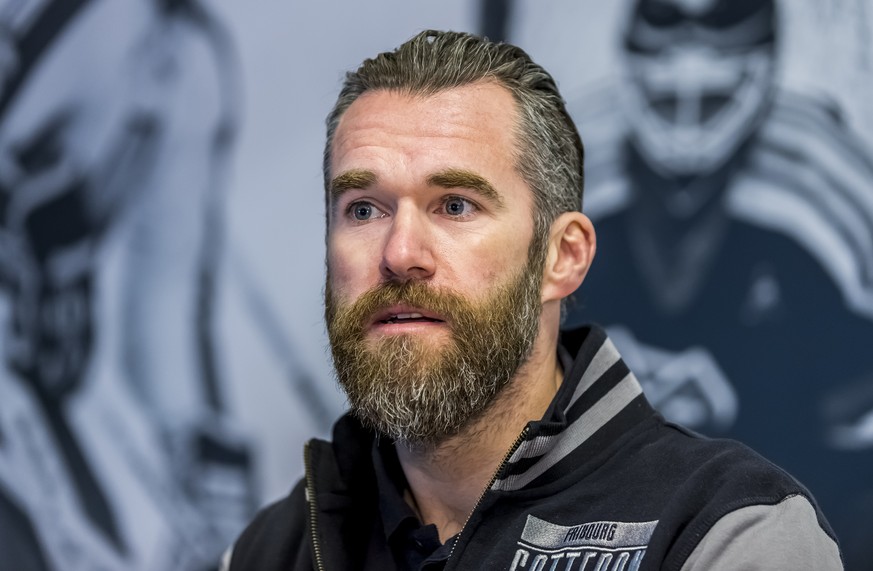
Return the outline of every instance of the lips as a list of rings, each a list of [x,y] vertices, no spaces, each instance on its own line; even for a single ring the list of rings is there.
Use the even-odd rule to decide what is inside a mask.
[[[420,308],[405,306],[395,306],[379,312],[373,319],[373,325],[387,325],[417,323],[442,323],[446,321],[439,315]]]

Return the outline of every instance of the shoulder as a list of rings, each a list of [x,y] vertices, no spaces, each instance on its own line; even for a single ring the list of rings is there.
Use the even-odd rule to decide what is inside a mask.
[[[349,549],[347,528],[367,519],[375,511],[372,503],[376,497],[372,492],[372,466],[370,462],[373,436],[352,415],[345,415],[335,424],[332,442],[313,439],[308,443],[304,452],[311,480],[314,497],[309,497],[305,480],[300,480],[288,496],[262,509],[239,537],[229,551],[227,571],[255,569],[262,571],[293,569],[311,569],[313,565],[312,531],[309,527],[310,508],[314,509],[319,522],[318,542],[322,547],[321,554],[325,555],[324,545],[339,546],[329,555],[333,561],[344,561],[344,550]],[[363,533],[352,537],[358,539],[370,537]],[[319,498],[319,506],[315,508],[315,498]],[[347,568],[344,564],[335,568]]]
[[[681,426],[668,422],[663,422],[658,430],[658,436],[652,445],[652,453],[659,455],[658,464],[665,473],[664,477],[674,481],[675,487],[673,493],[682,495],[684,502],[693,504],[693,513],[717,504],[725,514],[733,508],[728,504],[755,503],[777,503],[789,495],[810,495],[804,486],[785,471],[745,445],[735,440],[708,438]]]
[[[754,504],[739,508],[721,517],[701,539],[681,567],[682,571],[700,570],[715,571],[742,568],[811,568],[823,570],[837,570],[843,568],[839,549],[835,540],[820,524],[816,508],[809,498],[799,494],[787,497],[775,504]]]
[[[667,496],[649,550],[668,567],[679,569],[737,569],[749,564],[756,568],[796,568],[841,569],[840,555],[834,533],[808,490],[788,473],[744,445],[732,440],[705,438],[683,428],[669,424],[663,424],[662,433],[653,452],[659,455],[664,478],[674,483],[665,490]]]
[[[304,481],[301,480],[288,496],[263,508],[242,533],[229,551],[229,564],[225,570],[260,569],[266,571],[273,569],[294,569],[299,568],[309,561],[310,554],[308,536],[306,532],[306,502]]]

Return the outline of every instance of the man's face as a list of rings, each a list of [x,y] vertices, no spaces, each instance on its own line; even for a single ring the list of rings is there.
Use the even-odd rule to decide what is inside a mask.
[[[528,357],[539,325],[543,248],[528,256],[533,230],[533,196],[515,168],[515,103],[508,91],[494,84],[480,83],[425,96],[412,96],[384,91],[368,92],[351,105],[337,128],[332,151],[326,298],[326,316],[338,377],[358,415],[387,435],[413,443],[432,444],[457,432],[490,404]]]

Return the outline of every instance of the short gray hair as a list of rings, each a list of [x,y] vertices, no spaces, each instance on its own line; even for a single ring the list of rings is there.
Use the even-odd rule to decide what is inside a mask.
[[[327,119],[327,135],[323,166],[326,192],[330,184],[331,148],[337,127],[343,115],[355,100],[367,91],[382,90],[395,91],[412,95],[432,95],[441,91],[482,81],[493,81],[509,90],[517,104],[520,119],[515,131],[518,142],[516,165],[519,173],[532,189],[534,197],[534,242],[544,246],[552,222],[563,212],[581,210],[583,191],[583,165],[584,153],[582,141],[551,75],[520,48],[506,43],[496,43],[471,34],[428,30],[420,33],[394,50],[364,61],[356,71],[347,73],[341,92]]]

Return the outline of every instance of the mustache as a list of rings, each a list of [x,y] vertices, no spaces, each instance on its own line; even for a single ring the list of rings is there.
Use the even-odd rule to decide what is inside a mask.
[[[340,321],[344,329],[350,328],[360,330],[366,327],[375,316],[393,306],[408,305],[424,311],[438,315],[450,324],[465,324],[473,310],[473,305],[461,295],[448,288],[438,288],[419,281],[399,282],[383,282],[361,294],[354,302],[347,304],[339,304],[329,287],[326,291],[325,303],[326,315],[328,324]]]

